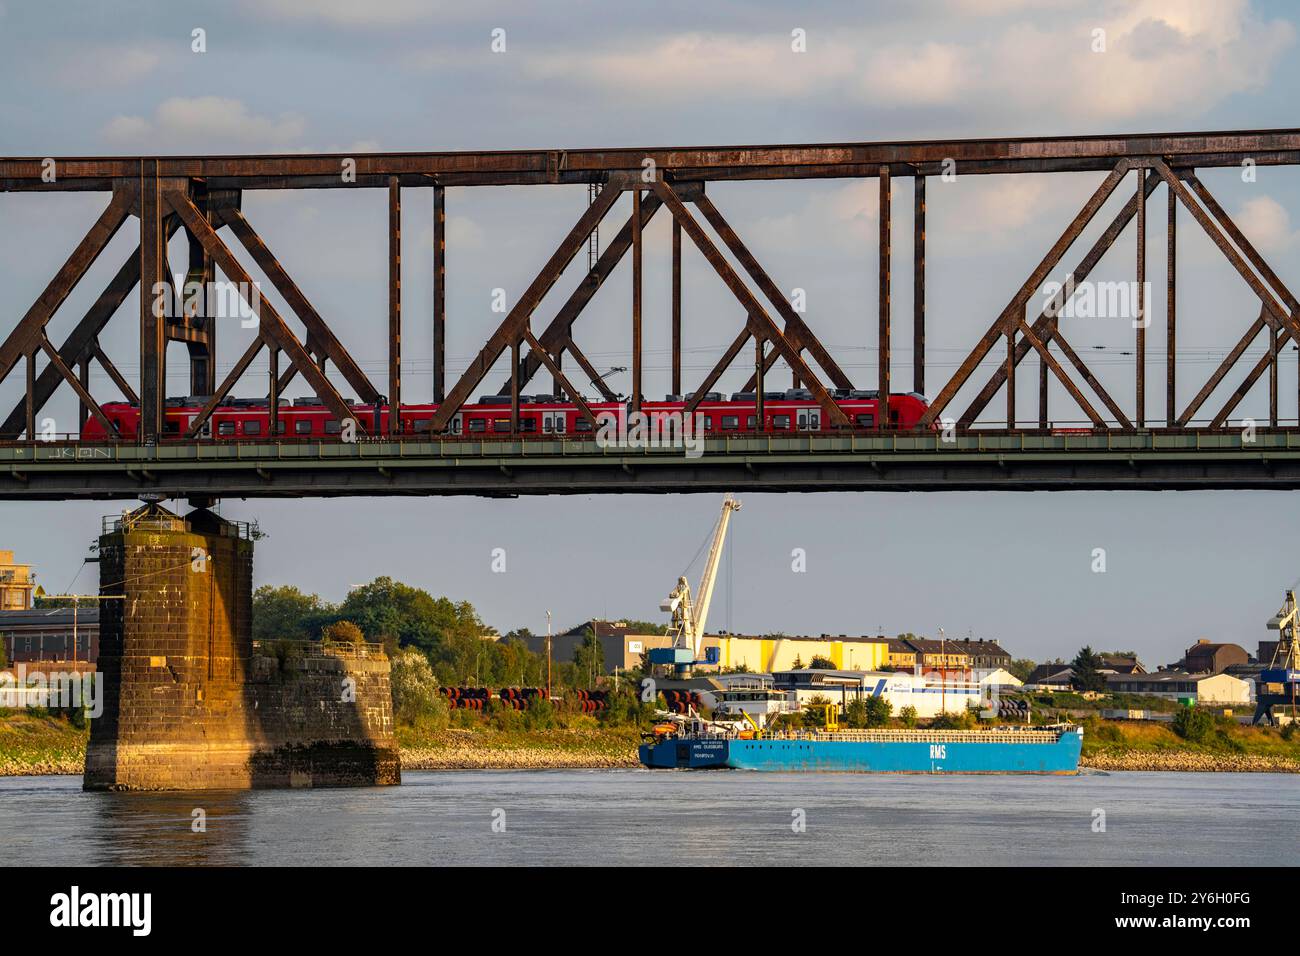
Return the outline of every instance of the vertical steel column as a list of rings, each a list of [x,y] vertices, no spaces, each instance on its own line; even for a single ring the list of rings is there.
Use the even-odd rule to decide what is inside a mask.
[[[1176,398],[1176,231],[1178,199],[1174,190],[1167,188],[1167,281],[1166,300],[1167,334],[1166,359],[1167,375],[1166,390],[1167,426],[1173,428],[1177,419]]]
[[[1146,268],[1146,194],[1145,185],[1146,169],[1139,168],[1135,171],[1137,176],[1136,243],[1137,321],[1135,354],[1136,374],[1135,403],[1136,407],[1134,420],[1137,428],[1145,428],[1145,379],[1147,306],[1145,292]]]
[[[268,427],[270,440],[277,440],[279,432],[279,416],[278,412],[279,402],[279,347],[271,343],[268,347],[268,371],[269,375],[268,402],[269,423]]]
[[[680,223],[674,218],[672,224],[672,287],[671,291],[672,307],[671,349],[672,353],[672,374],[671,393],[682,395],[681,384],[681,260],[682,244]]]
[[[891,365],[890,346],[890,320],[891,314],[890,291],[891,224],[892,202],[890,168],[883,164],[879,169],[879,321],[878,344],[879,365],[878,390],[877,427],[881,429],[888,428],[890,423],[890,369]]]
[[[186,342],[190,365],[190,395],[209,395],[215,392],[217,383],[215,370],[216,332],[215,316],[208,315],[208,303],[213,297],[209,293],[215,280],[215,263],[197,238],[186,229],[188,254],[186,286],[197,283],[201,290],[198,302],[185,302],[184,325],[202,329],[206,342]],[[204,185],[196,183],[193,200],[205,219],[212,221],[211,203]]]
[[[755,396],[756,418],[755,430],[761,433],[765,431],[764,371],[765,357],[765,342],[761,336],[755,334],[755,361],[756,365],[755,378]]]
[[[141,266],[140,274],[141,336],[140,391],[141,413],[138,437],[145,442],[155,441],[163,432],[165,401],[166,324],[162,312],[163,298],[154,291],[167,278],[164,274],[165,255],[161,192],[157,172],[157,160],[142,160],[139,186],[140,244]]]
[[[639,411],[641,407],[642,393],[642,257],[643,250],[641,220],[641,189],[635,188],[632,192],[633,208],[631,220],[632,224],[632,384],[631,405],[632,411]]]
[[[913,346],[913,390],[919,394],[924,394],[925,384],[925,299],[926,288],[925,269],[926,233],[925,229],[926,211],[926,177],[918,173],[914,176],[914,235]]]
[[[1008,429],[1014,429],[1016,420],[1016,368],[1015,357],[1016,347],[1014,326],[1009,326],[1006,335],[1006,346],[1007,350],[1006,365],[1006,401],[1007,405],[1006,416]]]
[[[399,434],[403,429],[400,414],[401,400],[401,203],[399,178],[394,176],[389,178],[389,398],[389,434]]]
[[[36,384],[35,361],[35,350],[26,354],[25,376],[26,380],[25,405],[25,432],[27,441],[34,441],[36,436],[35,421],[35,388]]]
[[[520,343],[516,339],[511,346],[511,415],[510,420],[511,434],[519,433],[520,381],[519,371],[520,363]]]
[[[1278,426],[1278,374],[1279,370],[1278,361],[1279,354],[1278,345],[1278,331],[1275,325],[1270,324],[1268,328],[1269,336],[1269,353],[1270,357],[1269,368],[1269,394],[1270,426],[1274,427]]]
[[[433,308],[433,403],[441,403],[445,396],[445,325],[446,321],[445,304],[445,187],[435,184],[433,192],[433,240],[434,262],[433,285],[434,302]]]
[[[1049,378],[1048,374],[1049,370],[1046,362],[1040,354],[1039,359],[1039,409],[1038,416],[1040,428],[1045,430],[1048,426],[1049,415],[1048,398]],[[1049,343],[1044,342],[1044,348],[1050,348]]]

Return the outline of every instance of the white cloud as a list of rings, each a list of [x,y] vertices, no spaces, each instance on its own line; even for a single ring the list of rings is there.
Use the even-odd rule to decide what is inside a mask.
[[[294,114],[284,114],[275,118],[255,115],[239,100],[212,96],[191,98],[174,97],[161,102],[151,119],[126,115],[115,116],[104,128],[102,134],[107,141],[116,145],[138,147],[137,152],[200,152],[276,151],[291,148],[299,141],[305,129],[305,120]],[[146,139],[152,141],[151,149],[143,149]]]
[[[878,51],[866,65],[863,81],[863,94],[884,100],[896,100],[916,104],[941,104],[950,101],[972,82],[974,65],[968,51],[957,45],[928,42],[916,47],[894,46]]]
[[[1202,114],[1232,95],[1262,87],[1294,42],[1294,28],[1283,20],[1266,21],[1244,0],[1110,0],[1091,15],[1066,2],[1049,11],[1011,0],[1000,3],[985,25],[972,25],[975,14],[963,0],[955,0],[949,18],[925,25],[925,33],[883,44],[879,33],[852,27],[836,32],[809,28],[806,53],[792,53],[789,34],[682,33],[581,56],[565,51],[520,54],[529,73],[542,79],[569,79],[589,88],[689,99],[743,96],[813,100],[880,108],[947,107],[1044,123],[1061,116],[1108,120]],[[1106,52],[1093,52],[1093,30],[1105,30]]]
[[[853,74],[855,55],[848,44],[813,33],[808,36],[808,53],[793,53],[789,34],[774,33],[760,36],[693,33],[680,34],[659,40],[649,47],[626,47],[614,52],[577,57],[568,52],[538,55],[528,58],[527,68],[540,77],[572,76],[594,84],[661,95],[667,92],[701,97],[732,94],[806,95]]]
[[[1234,220],[1250,242],[1260,250],[1282,251],[1292,246],[1297,240],[1297,233],[1292,229],[1288,210],[1269,197],[1265,196],[1251,199],[1245,202],[1234,216]]]

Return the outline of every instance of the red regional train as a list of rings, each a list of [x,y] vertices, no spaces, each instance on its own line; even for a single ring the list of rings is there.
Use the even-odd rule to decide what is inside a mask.
[[[706,433],[717,435],[827,432],[835,430],[808,390],[764,391],[763,424],[757,422],[756,395],[752,392],[733,393],[729,398],[720,392],[708,392],[697,408]],[[520,395],[518,434],[579,435],[592,432],[592,425],[576,406],[555,395]],[[197,437],[216,440],[264,440],[270,433],[269,407],[264,399],[230,398],[217,407]],[[276,434],[284,438],[319,439],[340,435],[341,424],[318,398],[280,399]],[[452,418],[447,434],[469,437],[512,433],[509,395],[488,395],[466,405]],[[855,430],[877,428],[877,391],[835,389],[830,393]],[[187,432],[208,400],[199,395],[166,400],[163,438],[180,438]],[[914,429],[929,404],[919,393],[890,393],[890,428]],[[104,415],[115,425],[123,439],[136,438],[141,410],[136,402],[103,404]],[[401,434],[428,435],[437,404],[401,405]],[[376,406],[349,401],[360,427],[373,433],[388,432],[389,405]],[[663,402],[643,402],[642,411],[650,417],[658,413],[681,413],[692,396],[668,395]],[[588,405],[596,416],[628,411],[625,402],[593,402]],[[83,439],[108,439],[108,432],[94,416],[84,426]]]

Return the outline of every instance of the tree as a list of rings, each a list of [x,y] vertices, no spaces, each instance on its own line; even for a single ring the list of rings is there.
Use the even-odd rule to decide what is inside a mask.
[[[899,716],[899,720],[903,727],[908,728],[914,728],[917,723],[917,712],[915,708],[910,705],[903,707],[900,711]]]
[[[1034,660],[1028,659],[1014,659],[1007,667],[1008,672],[1017,678],[1022,681],[1027,681],[1029,677],[1037,666]]]
[[[8,665],[7,652],[7,644],[4,638],[0,635],[0,669],[6,668]]]
[[[1071,663],[1073,674],[1071,681],[1072,685],[1076,690],[1083,691],[1103,692],[1106,688],[1105,676],[1100,672],[1103,662],[1100,656],[1094,652],[1090,646],[1083,646]]]
[[[862,729],[868,726],[867,706],[865,699],[859,697],[850,701],[844,708],[844,725],[852,729]]]
[[[815,669],[831,670],[835,669],[835,664],[828,658],[816,654],[809,663],[808,668]]]
[[[346,644],[362,644],[365,639],[361,629],[351,621],[343,620],[322,627],[321,635],[323,640]]]
[[[826,721],[826,712],[828,707],[833,706],[833,701],[822,695],[818,694],[811,697],[805,704],[802,710],[802,718],[804,726],[812,728],[824,728]]]
[[[801,656],[796,656],[796,657],[792,665],[792,670],[797,670],[804,669],[804,664],[803,664]]]
[[[574,662],[579,680],[585,680],[588,687],[594,686],[596,679],[604,674],[603,649],[593,630],[589,627],[584,629],[582,640],[574,650]]]
[[[887,725],[892,714],[892,703],[887,699],[881,696],[872,696],[865,699],[866,725],[869,728],[883,727]]]
[[[438,685],[427,657],[415,648],[407,648],[399,651],[391,661],[390,680],[395,718],[411,723],[420,717],[435,712],[438,703],[443,703],[437,694]]]
[[[307,640],[314,636],[318,618],[332,609],[315,594],[307,594],[292,586],[277,586],[263,585],[254,592],[252,603],[252,637],[256,640],[268,641],[285,639],[296,640]]]

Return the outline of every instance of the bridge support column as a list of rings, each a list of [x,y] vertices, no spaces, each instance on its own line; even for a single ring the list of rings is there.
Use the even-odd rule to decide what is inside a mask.
[[[93,722],[83,785],[89,790],[164,790],[304,786],[374,785],[400,782],[400,762],[394,738],[387,659],[368,645],[337,651],[288,643],[273,649],[255,647],[251,637],[251,578],[254,546],[247,528],[224,520],[206,509],[181,517],[153,504],[124,515],[99,539],[102,595],[122,598],[102,601],[99,667],[103,678],[104,710]]]

